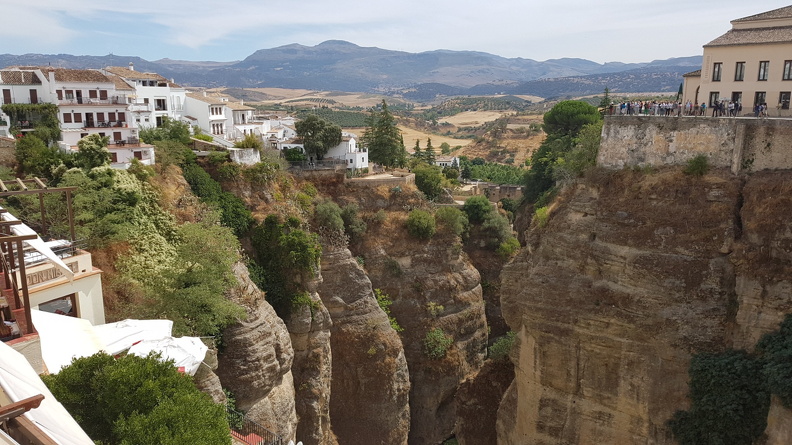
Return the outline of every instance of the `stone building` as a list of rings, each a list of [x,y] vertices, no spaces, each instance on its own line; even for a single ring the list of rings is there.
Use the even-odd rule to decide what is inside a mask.
[[[767,104],[770,116],[790,116],[790,96],[792,92],[792,5],[731,21],[732,29],[703,46],[703,60],[701,70],[684,75],[683,102],[691,101],[696,104],[707,103],[708,108],[718,101],[731,101],[742,104],[742,114],[752,114],[756,104]]]

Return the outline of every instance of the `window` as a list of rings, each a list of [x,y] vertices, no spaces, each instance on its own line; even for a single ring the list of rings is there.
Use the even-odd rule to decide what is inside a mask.
[[[791,92],[781,92],[779,96],[779,104],[781,109],[787,110],[789,109]]]
[[[732,92],[731,99],[735,104],[738,104],[742,102],[742,92]]]
[[[719,63],[714,63],[713,70],[712,81],[717,82],[721,81],[721,79],[722,63],[718,62]]]
[[[56,91],[57,95],[57,99],[60,100],[58,101],[63,100],[63,92],[62,90],[58,90]]]
[[[134,151],[133,154],[135,159],[141,160],[143,159],[143,155],[141,151]]]
[[[96,99],[98,96],[98,91],[96,90],[89,90],[89,98],[94,99]]]
[[[99,90],[99,96],[100,100],[107,100],[108,98],[108,94],[107,90]]]
[[[101,123],[105,121],[105,116],[104,112],[98,112],[97,111],[96,116],[97,121]]]
[[[735,72],[735,81],[743,81],[744,79],[745,67],[745,62],[738,62],[736,63]]]
[[[74,113],[74,122],[77,123],[82,123],[82,114],[80,113]]]
[[[116,113],[114,112],[108,112],[108,121],[112,122],[116,121]]]
[[[119,112],[117,113],[118,117],[117,116],[118,121],[126,122],[125,113],[123,112]]]
[[[63,116],[63,122],[66,123],[72,123],[72,117],[71,113],[64,113]]]
[[[759,62],[759,69],[758,80],[761,81],[767,81],[768,77],[769,61],[763,61]]]
[[[788,60],[784,62],[783,78],[782,76],[783,81],[784,80],[792,80],[792,60]]]
[[[70,100],[74,99],[74,91],[72,90],[65,90],[65,98]]]
[[[754,106],[759,105],[766,103],[766,92],[755,92]]]
[[[118,156],[116,152],[111,152],[111,162],[114,163],[118,163]]]
[[[715,105],[719,100],[719,92],[710,92],[709,106],[711,107]]]
[[[165,99],[155,99],[155,110],[159,111],[163,111],[167,110],[167,104]]]
[[[12,99],[11,90],[9,89],[3,89],[3,103],[6,104],[10,104],[12,103]]]

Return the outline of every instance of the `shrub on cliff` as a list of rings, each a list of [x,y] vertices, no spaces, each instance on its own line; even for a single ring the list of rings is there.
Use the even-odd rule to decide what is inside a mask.
[[[358,215],[359,209],[357,204],[352,203],[347,205],[341,209],[341,217],[343,221],[346,234],[353,240],[357,239],[365,233],[368,227],[365,221]]]
[[[439,207],[435,213],[435,218],[441,228],[457,236],[464,236],[467,232],[469,227],[469,223],[467,215],[459,209],[454,207]]]
[[[445,333],[441,328],[435,328],[427,333],[424,339],[424,353],[431,359],[443,359],[447,353],[447,351],[453,342],[453,338]]]
[[[685,174],[695,176],[702,176],[708,172],[709,168],[709,161],[706,155],[700,154],[693,158],[688,161],[684,170],[683,171]]]
[[[408,232],[413,236],[420,239],[430,239],[436,232],[436,225],[434,217],[432,214],[426,211],[417,209],[410,212],[406,224]]]
[[[466,200],[463,206],[463,211],[467,214],[468,218],[471,223],[482,223],[487,216],[493,211],[492,205],[486,196],[480,195],[470,197]]]
[[[691,361],[689,373],[691,408],[686,411],[677,411],[669,422],[672,432],[681,445],[749,445],[762,435],[765,429],[770,402],[770,394],[762,376],[762,363],[749,356],[745,351],[732,351],[721,353],[695,355]]]

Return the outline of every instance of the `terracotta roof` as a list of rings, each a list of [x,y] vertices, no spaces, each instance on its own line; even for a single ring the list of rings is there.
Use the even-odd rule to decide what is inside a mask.
[[[754,15],[738,19],[732,21],[732,23],[736,23],[753,21],[764,20],[777,19],[792,18],[792,6],[787,6],[781,8]]]
[[[227,102],[224,104],[232,110],[237,111],[241,111],[254,110],[254,108],[245,105],[241,103],[231,102]]]
[[[704,46],[705,47],[741,45],[777,43],[787,43],[792,42],[792,26],[786,26],[784,27],[754,28],[750,29],[732,29]]]
[[[10,70],[8,71],[0,71],[0,79],[3,84],[14,85],[40,85],[41,81],[35,72],[27,71]]]
[[[190,98],[204,102],[208,104],[219,105],[228,105],[229,102],[221,100],[220,98],[211,96],[204,96],[203,94],[193,93],[186,93],[186,96]]]
[[[701,69],[698,70],[683,74],[683,77],[700,77],[701,75]]]
[[[124,67],[108,67],[104,69],[107,70],[106,71],[122,77],[126,79],[145,80],[156,80],[167,81],[167,79],[160,75],[155,73],[149,73],[132,70]]]
[[[118,75],[111,74],[106,77],[112,80],[115,85],[115,90],[124,90],[133,91],[136,89]]]
[[[93,83],[112,83],[112,80],[97,70],[81,69],[74,69],[57,68],[51,69],[55,74],[55,80],[62,82]]]

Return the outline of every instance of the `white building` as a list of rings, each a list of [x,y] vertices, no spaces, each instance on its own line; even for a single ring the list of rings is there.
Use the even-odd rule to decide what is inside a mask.
[[[335,159],[344,160],[348,169],[353,169],[355,170],[369,167],[367,150],[357,146],[356,139],[356,135],[349,133],[343,133],[341,143],[335,147],[328,150],[324,157],[326,159]]]
[[[129,68],[121,67],[108,67],[101,71],[110,76],[117,76],[131,86],[134,92],[128,95],[130,106],[130,112],[138,127],[143,127],[161,126],[164,118],[179,121],[183,114],[186,94],[186,90],[180,86],[158,74],[135,71],[134,66],[131,62]]]
[[[459,161],[456,156],[440,155],[435,157],[434,165],[442,167],[459,167]]]
[[[0,70],[0,87],[3,93],[3,104],[22,104],[51,103],[57,105],[61,132],[60,147],[65,150],[76,150],[77,141],[91,133],[109,137],[110,144],[108,148],[114,160],[113,167],[122,168],[128,167],[128,159],[137,158],[145,164],[154,164],[153,147],[139,143],[137,123],[132,120],[128,104],[134,89],[119,79],[108,76],[97,70],[85,70],[42,67],[11,67]],[[24,133],[32,131],[36,123],[25,119],[2,115],[0,119],[0,133]]]

